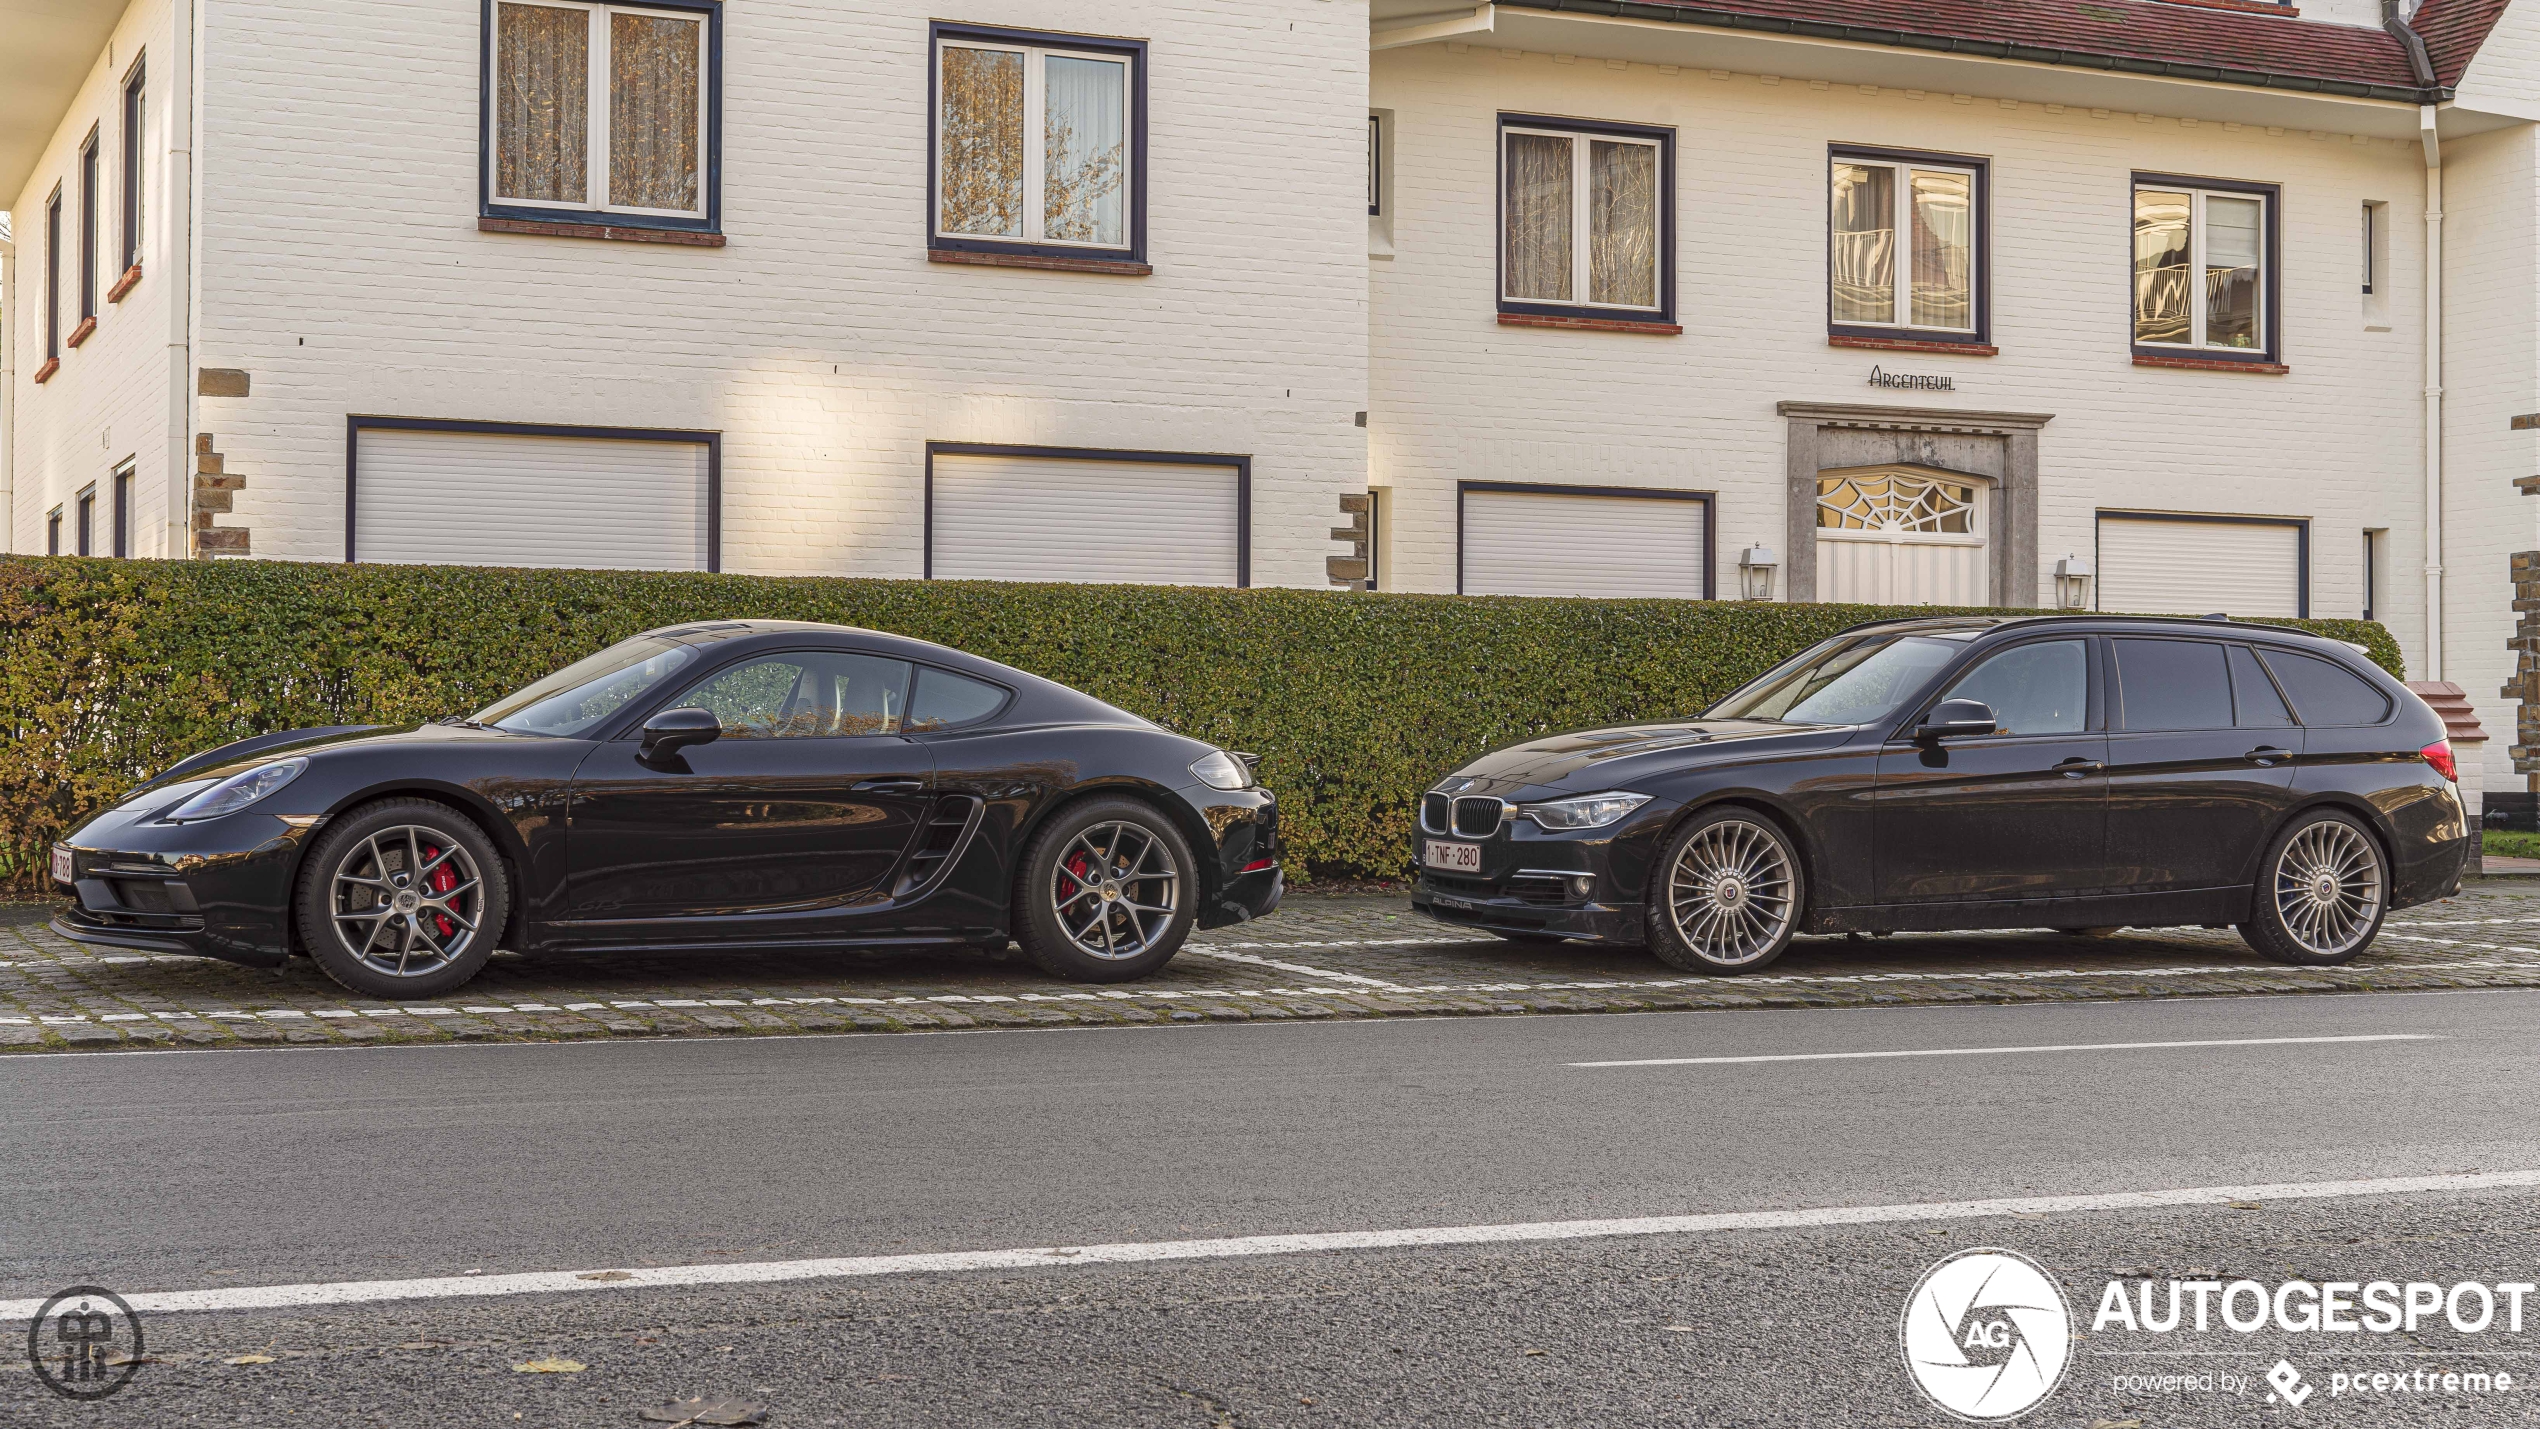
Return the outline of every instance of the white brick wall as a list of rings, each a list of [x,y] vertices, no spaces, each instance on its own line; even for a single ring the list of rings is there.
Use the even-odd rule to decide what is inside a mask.
[[[1783,546],[1785,433],[1777,399],[2055,413],[2041,435],[2040,565],[2090,546],[2100,506],[2307,516],[2313,520],[2313,613],[2359,614],[2362,528],[2390,527],[2390,564],[2414,568],[2418,555],[2420,225],[2394,225],[2389,332],[2365,331],[2358,278],[2359,205],[2366,199],[2421,213],[2421,161],[2415,146],[2155,120],[1925,97],[1657,68],[1432,45],[1377,55],[1370,102],[1396,113],[1393,258],[1373,261],[1372,479],[1394,490],[1393,572],[1400,589],[1453,589],[1453,488],[1458,477],[1717,489],[1722,553],[1759,539]],[[1498,327],[1493,298],[1495,113],[1508,110],[1673,126],[1678,134],[1678,337]],[[1824,335],[1825,161],[1831,141],[1991,156],[1994,211],[1993,336],[2002,353],[1990,359],[1831,348]],[[2283,377],[2134,368],[2127,335],[2131,171],[2201,174],[2283,185]],[[1952,375],[1955,393],[1881,391],[1865,385],[1871,366]],[[2422,602],[2405,581],[2390,581],[2385,613],[2405,644],[2420,638]]]
[[[945,265],[925,261],[926,8],[845,8],[799,0],[735,0],[726,7],[723,216],[723,250],[478,233],[476,221],[479,7],[462,0],[420,7],[386,0],[244,0],[221,8],[206,41],[203,364],[251,370],[252,398],[202,400],[202,419],[247,485],[236,505],[260,556],[341,559],[344,419],[350,413],[724,430],[724,567],[741,572],[918,575],[923,443],[931,439],[1252,454],[1256,584],[1321,585],[1337,494],[1363,486],[1365,347],[1360,148],[1366,57],[1363,12],[1323,0],[980,0],[946,19],[1150,40],[1149,251],[1155,274],[1142,278]]]
[[[43,552],[47,512],[64,509],[63,550],[75,551],[75,496],[91,482],[98,486],[96,554],[110,554],[114,468],[128,458],[135,464],[132,553],[144,556],[168,555],[172,537],[167,385],[171,260],[166,188],[168,9],[163,0],[136,0],[113,30],[108,49],[97,54],[66,116],[10,209],[17,254],[18,302],[0,315],[15,331],[15,460],[9,550]],[[100,129],[98,328],[77,349],[63,347],[59,372],[39,386],[33,376],[45,360],[46,203],[57,184],[63,195],[60,319],[64,343],[79,322],[79,151],[93,127]],[[146,51],[152,66],[146,83],[143,278],[119,303],[105,300],[121,270],[122,84],[135,58]],[[178,472],[175,490],[180,512],[188,473]]]

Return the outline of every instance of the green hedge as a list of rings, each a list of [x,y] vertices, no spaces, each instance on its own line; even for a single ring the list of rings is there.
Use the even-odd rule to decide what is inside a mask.
[[[1451,597],[1356,593],[463,568],[0,558],[0,882],[35,885],[45,844],[177,757],[250,733],[336,723],[401,723],[466,712],[540,675],[643,628],[707,618],[796,618],[865,626],[949,644],[1079,688],[1197,738],[1263,754],[1262,779],[1280,793],[1294,853],[1318,875],[1391,875],[1403,870],[1413,801],[1426,784],[1483,750],[1555,730],[1688,713],[1819,638],[1856,622],[1914,612],[1861,606]],[[2381,626],[2353,621],[2286,622],[2366,645],[2395,673],[2399,651]]]

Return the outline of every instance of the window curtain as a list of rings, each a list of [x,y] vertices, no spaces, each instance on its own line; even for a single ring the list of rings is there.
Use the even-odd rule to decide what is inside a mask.
[[[1573,253],[1573,141],[1565,136],[1514,133],[1507,135],[1506,260],[1507,297],[1523,301],[1572,301],[1574,292]]]
[[[1018,52],[945,45],[941,50],[940,187],[939,232],[1011,238],[1023,236],[1024,141],[1024,55]]]
[[[497,44],[495,197],[510,200],[581,203],[588,201],[587,159],[590,12],[549,6],[505,3],[497,7]]]
[[[1895,323],[1894,282],[1895,248],[1894,218],[1895,172],[1891,167],[1838,163],[1831,168],[1830,307],[1832,322],[1891,324]]]
[[[1120,62],[1052,55],[1046,58],[1043,157],[1043,236],[1051,240],[1125,246],[1126,149],[1125,80],[1127,66]]]
[[[2263,236],[2263,205],[2256,199],[2208,195],[2205,200],[2205,234],[2206,346],[2253,349],[2261,345],[2258,290]]]
[[[2137,342],[2183,344],[2192,341],[2192,291],[2190,287],[2190,194],[2144,190],[2135,194],[2135,330]]]
[[[1658,307],[1658,149],[1653,145],[1599,140],[1589,144],[1589,302],[1652,308]]]
[[[1963,330],[1974,327],[1972,304],[1972,177],[1962,173],[1915,171],[1911,176],[1913,281],[1910,297],[1911,324],[1916,327]]]
[[[611,68],[609,202],[617,206],[692,212],[698,210],[701,21],[660,15],[614,12],[609,15]]]

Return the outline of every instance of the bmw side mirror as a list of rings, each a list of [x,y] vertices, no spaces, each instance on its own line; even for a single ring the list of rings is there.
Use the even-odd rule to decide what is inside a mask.
[[[1952,737],[1989,735],[1998,731],[1998,721],[1990,706],[1981,701],[1954,699],[1942,701],[1932,709],[1923,723],[1914,731],[1916,741],[1931,741]]]
[[[650,761],[669,756],[686,747],[715,741],[720,735],[720,719],[711,711],[696,707],[680,707],[659,712],[647,719],[642,727],[641,758]]]

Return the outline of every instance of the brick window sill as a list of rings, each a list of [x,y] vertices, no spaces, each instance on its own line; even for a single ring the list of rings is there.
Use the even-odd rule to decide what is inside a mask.
[[[480,216],[477,227],[483,232],[719,248],[727,244],[723,233],[680,229],[662,229],[564,221],[534,220]]]
[[[2301,12],[2294,5],[2274,3],[2270,0],[2164,0],[2168,3],[2198,8],[2216,9],[2274,16],[2285,18],[2298,18]]]
[[[60,370],[61,364],[58,356],[47,360],[32,374],[32,381],[37,384],[45,383]]]
[[[2134,366],[2190,370],[2221,371],[2275,375],[2287,375],[2290,367],[2282,363],[2182,356],[2157,355],[2138,353],[2132,359]]]
[[[1828,335],[1828,346],[1843,348],[1980,357],[1998,356],[1999,348],[1990,344],[1919,339]]]
[[[1681,324],[1644,320],[1597,318],[1502,312],[1497,317],[1498,325],[1509,326],[1611,332],[1669,336],[1682,334]]]
[[[127,268],[118,278],[108,291],[107,300],[111,303],[118,303],[140,282],[143,271],[141,264],[137,262]]]
[[[1125,276],[1148,276],[1153,272],[1151,265],[1140,261],[981,251],[929,247],[927,255],[929,262],[1107,274]]]
[[[94,315],[83,318],[65,339],[65,346],[76,349],[97,330],[97,321]]]

